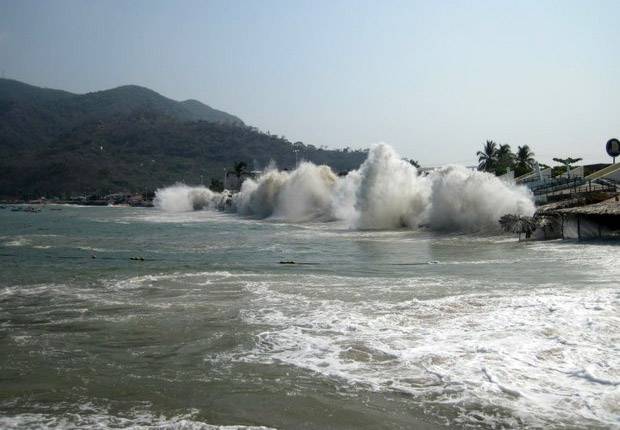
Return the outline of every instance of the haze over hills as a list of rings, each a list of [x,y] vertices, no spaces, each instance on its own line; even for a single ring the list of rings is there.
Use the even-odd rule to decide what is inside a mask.
[[[58,90],[37,87],[13,80],[0,79],[0,113],[2,120],[0,131],[3,145],[16,146],[29,146],[39,143],[32,141],[42,139],[46,142],[56,137],[55,131],[63,130],[80,125],[88,121],[105,120],[113,116],[126,115],[139,111],[148,111],[169,116],[180,121],[204,121],[230,124],[243,125],[242,121],[237,117],[210,107],[194,100],[178,102],[165,97],[149,89],[133,85],[123,86],[108,90],[89,93],[80,95]]]
[[[326,150],[262,132],[247,126],[236,116],[215,109],[196,100],[174,101],[147,88],[131,85],[81,95],[59,90],[37,87],[13,80],[0,79],[0,172],[0,195],[22,197],[59,196],[74,193],[102,193],[149,190],[178,181],[196,183],[214,178],[222,179],[224,168],[230,168],[236,161],[245,161],[251,167],[262,168],[273,160],[281,167],[293,167],[296,157],[329,165],[338,171],[355,168],[365,159],[364,151]]]

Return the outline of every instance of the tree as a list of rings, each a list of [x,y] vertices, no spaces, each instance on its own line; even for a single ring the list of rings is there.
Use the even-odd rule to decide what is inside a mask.
[[[500,218],[499,222],[503,230],[507,232],[510,232],[519,234],[519,241],[521,238],[521,234],[526,234],[526,239],[530,238],[532,233],[536,230],[537,226],[536,221],[532,217],[509,214],[506,214]]]
[[[222,192],[224,189],[224,185],[222,181],[214,178],[212,178],[210,183],[209,188],[211,191],[218,192]]]
[[[553,161],[564,165],[566,168],[567,177],[570,178],[571,163],[572,164],[574,164],[582,160],[582,158],[574,158],[568,157],[564,159],[558,158],[553,158]]]
[[[510,169],[514,169],[514,162],[515,156],[512,152],[509,144],[501,144],[497,151],[497,165],[495,171],[496,175],[500,176],[506,173]]]
[[[483,149],[483,151],[478,151],[477,154],[479,163],[478,170],[489,172],[494,172],[497,164],[497,143],[491,140],[487,140]]]
[[[520,176],[532,171],[535,161],[533,157],[535,155],[531,150],[528,145],[524,145],[518,147],[515,159],[516,166],[515,167],[515,176]]]
[[[237,178],[241,178],[244,174],[248,174],[247,163],[243,161],[239,161],[241,162],[235,162],[233,166],[233,171],[235,174]]]

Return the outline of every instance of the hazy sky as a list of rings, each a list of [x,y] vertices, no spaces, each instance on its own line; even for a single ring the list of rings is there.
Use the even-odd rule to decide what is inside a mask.
[[[8,77],[34,84],[77,92],[88,92],[131,83],[146,86],[174,99],[194,98],[241,117],[246,123],[301,142],[334,147],[365,147],[380,140],[392,144],[402,155],[418,159],[426,166],[450,162],[475,164],[475,153],[487,138],[516,147],[527,143],[543,162],[557,156],[583,157],[586,161],[610,161],[603,150],[607,138],[620,136],[620,1],[333,1],[48,1],[0,0],[0,67]]]

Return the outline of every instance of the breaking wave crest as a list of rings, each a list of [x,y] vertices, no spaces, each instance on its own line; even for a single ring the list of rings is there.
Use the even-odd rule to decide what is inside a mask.
[[[257,218],[274,218],[292,222],[345,220],[351,228],[370,229],[416,228],[424,224],[434,230],[471,231],[497,229],[499,218],[505,214],[531,215],[535,211],[531,193],[525,188],[506,183],[491,174],[470,170],[462,166],[452,165],[435,169],[427,175],[420,175],[415,167],[400,158],[393,148],[385,144],[377,144],[370,149],[368,157],[358,170],[354,170],[342,177],[337,176],[328,166],[319,166],[304,161],[292,172],[270,168],[256,179],[245,180],[239,193],[232,195],[228,192],[215,193],[204,187],[190,187],[181,183],[157,190],[155,205],[164,211],[179,212],[203,209],[225,210]]]
[[[221,206],[221,200],[226,199],[223,195],[212,191],[204,186],[196,187],[191,187],[180,183],[172,186],[157,190],[156,194],[155,203],[159,208],[167,212],[184,212],[209,208],[215,209]]]

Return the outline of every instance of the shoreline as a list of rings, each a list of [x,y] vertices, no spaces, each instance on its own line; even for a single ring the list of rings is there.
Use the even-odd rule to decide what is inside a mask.
[[[106,200],[88,200],[84,201],[78,200],[49,200],[47,199],[43,200],[39,199],[35,200],[11,199],[0,200],[0,206],[17,205],[29,205],[33,206],[58,205],[87,206],[108,206],[112,207],[116,206],[125,207],[154,207],[152,200],[141,201],[132,203],[128,202],[116,203]]]

